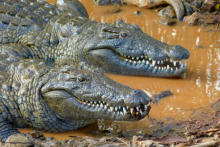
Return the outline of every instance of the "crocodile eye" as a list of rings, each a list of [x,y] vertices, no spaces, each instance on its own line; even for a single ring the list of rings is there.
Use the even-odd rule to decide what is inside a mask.
[[[129,35],[128,34],[124,32],[122,33],[120,33],[120,37],[125,38]]]
[[[89,81],[89,80],[88,76],[84,75],[81,75],[77,77],[77,79],[80,83],[81,82]]]

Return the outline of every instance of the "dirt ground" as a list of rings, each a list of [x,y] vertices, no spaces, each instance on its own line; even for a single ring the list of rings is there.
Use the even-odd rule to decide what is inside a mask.
[[[194,1],[190,0],[190,2],[187,2],[187,0],[185,0],[187,5],[188,3],[189,7],[191,7],[194,12],[191,14],[187,16],[185,16],[183,21],[188,24],[190,25],[194,25],[203,24],[203,25],[216,24],[219,28],[220,26],[220,1],[218,0],[202,0]]]
[[[149,133],[145,134],[132,134],[132,132],[120,132],[116,134],[107,133],[103,131],[99,131],[101,137],[88,137],[86,136],[82,137],[72,136],[70,140],[57,141],[50,137],[45,137],[42,132],[38,132],[36,131],[30,134],[26,134],[26,136],[19,134],[11,136],[8,139],[5,143],[0,143],[0,146],[5,147],[27,147],[31,146],[38,147],[59,147],[63,146],[68,147],[78,146],[83,147],[117,147],[121,146],[128,147],[164,147],[168,146],[183,147],[189,146],[194,147],[209,147],[213,146],[215,147],[220,146],[220,100],[209,107],[198,109],[192,114],[190,119],[186,121],[182,122],[177,122],[174,124],[169,125],[156,122],[163,128],[165,125],[167,129],[162,131],[158,128]]]

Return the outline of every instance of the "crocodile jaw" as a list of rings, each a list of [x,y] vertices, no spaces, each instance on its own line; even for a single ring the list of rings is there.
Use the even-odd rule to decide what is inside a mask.
[[[104,101],[100,100],[83,100],[72,95],[67,91],[63,90],[55,90],[47,92],[46,92],[42,94],[45,101],[52,110],[53,110],[60,116],[64,119],[69,121],[78,119],[81,120],[86,119],[84,120],[91,119],[89,120],[100,119],[112,120],[123,121],[130,121],[139,120],[145,117],[149,112],[151,108],[150,104],[149,102],[145,103],[138,104],[134,106],[130,106],[125,104],[120,106],[114,106]]]
[[[90,57],[90,61],[94,62],[96,64],[101,67],[106,71],[113,71],[111,72],[116,74],[135,75],[148,76],[167,77],[178,77],[182,75],[186,70],[187,63],[187,59],[177,60],[173,60],[170,58],[163,59],[159,60],[154,60],[150,57],[146,55],[136,56],[123,55],[125,54],[115,52],[113,49],[107,48],[109,49],[96,49],[89,51]]]

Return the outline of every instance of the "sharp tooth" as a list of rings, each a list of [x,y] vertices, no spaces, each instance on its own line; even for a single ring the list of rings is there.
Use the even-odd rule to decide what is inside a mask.
[[[142,61],[140,60],[139,59],[138,64],[141,64]]]
[[[152,62],[153,67],[154,66],[155,66],[156,61],[154,59]]]
[[[130,58],[130,56],[127,57]]]
[[[97,104],[96,101],[93,101],[93,104]]]
[[[121,113],[119,114],[124,115],[122,111],[119,112]]]
[[[145,62],[145,60],[142,60],[143,65]]]
[[[125,107],[123,107],[123,111],[125,115],[127,112]]]
[[[163,60],[161,60],[161,64],[163,64]]]
[[[129,110],[129,108],[130,107],[126,106],[127,110]]]
[[[125,59],[125,61],[128,61],[128,59]]]
[[[141,56],[141,59],[143,59],[143,56]]]
[[[130,64],[132,61],[133,60],[129,60]]]
[[[134,108],[131,108],[130,111],[132,115],[134,111]]]
[[[113,107],[110,107],[110,111],[112,112],[113,111]]]
[[[152,60],[149,56],[149,61],[151,61]]]
[[[173,70],[172,66],[171,68],[170,68],[172,72]]]
[[[116,111],[118,111],[118,107],[116,105],[115,110]]]
[[[104,108],[103,107],[103,104],[101,102],[100,107]]]
[[[86,104],[89,106],[92,104],[88,103]]]
[[[132,57],[132,60],[134,60],[134,57]]]
[[[135,64],[138,62],[134,61],[132,62]]]
[[[147,59],[146,64],[149,64],[149,61]]]
[[[136,110],[139,111],[139,107],[137,105]]]
[[[168,64],[167,67],[168,70],[170,68]]]
[[[176,66],[176,61],[173,61],[173,65]]]
[[[144,105],[146,111],[148,109],[148,105]]]
[[[160,64],[160,60],[158,60],[157,62],[158,66]]]
[[[104,105],[104,109],[107,109],[107,107],[108,106]]]
[[[139,60],[139,57],[136,57],[137,60]]]
[[[141,109],[140,112],[141,116],[143,113]]]

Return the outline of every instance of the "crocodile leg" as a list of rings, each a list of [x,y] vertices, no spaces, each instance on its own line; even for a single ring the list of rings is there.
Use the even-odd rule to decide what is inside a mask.
[[[6,107],[4,105],[0,104],[0,141],[6,141],[7,138],[12,135],[18,133],[17,129],[15,129],[12,125],[7,119],[7,115],[9,114]]]

